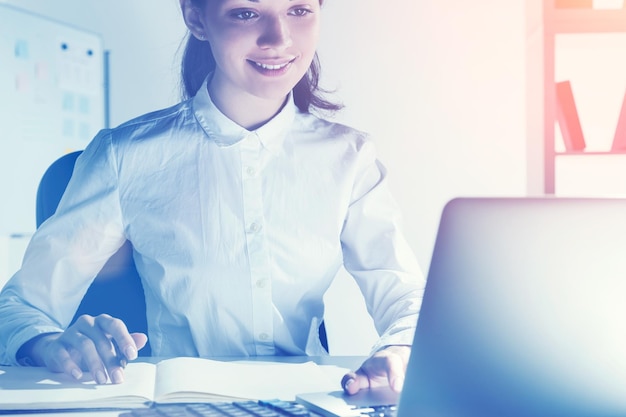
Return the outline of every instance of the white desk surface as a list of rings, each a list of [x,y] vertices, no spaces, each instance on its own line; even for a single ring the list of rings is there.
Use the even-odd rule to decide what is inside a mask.
[[[209,358],[216,360],[232,361],[236,360],[255,361],[269,361],[293,363],[300,363],[309,361],[313,361],[320,365],[333,365],[350,369],[357,369],[366,358],[362,356],[263,356],[256,357],[244,357],[240,358],[234,357],[227,357]],[[91,416],[104,417],[117,417],[124,411],[97,411],[93,410],[62,412],[43,412],[38,410],[37,413],[15,413],[7,414],[8,416],[33,417],[87,417]],[[143,361],[156,362],[164,358],[148,358],[142,357],[137,360]]]

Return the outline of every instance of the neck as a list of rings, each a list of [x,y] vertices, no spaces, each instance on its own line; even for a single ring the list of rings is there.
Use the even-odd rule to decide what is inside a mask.
[[[262,126],[280,112],[286,101],[286,96],[279,99],[266,99],[254,96],[245,92],[234,92],[222,86],[225,85],[211,80],[208,86],[208,90],[212,101],[219,110],[230,119],[239,125],[250,131],[254,130]]]

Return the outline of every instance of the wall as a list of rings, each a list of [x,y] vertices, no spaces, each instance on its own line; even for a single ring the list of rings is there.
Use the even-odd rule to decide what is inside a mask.
[[[468,2],[464,0],[428,1],[403,0],[390,2],[341,0],[325,2],[324,27],[320,50],[328,87],[337,88],[337,96],[343,99],[346,108],[336,119],[373,133],[381,159],[388,167],[392,189],[404,212],[408,238],[422,265],[427,270],[441,210],[446,201],[456,196],[485,195],[524,195],[526,191],[526,122],[525,105],[526,83],[526,35],[524,1],[483,0],[479,2]],[[339,295],[351,287],[349,279],[338,280],[336,296],[328,305],[342,317],[348,317],[356,307],[352,300],[344,306]],[[365,341],[371,334],[358,327],[343,329],[345,338]]]
[[[336,91],[335,96],[347,106],[335,119],[373,134],[383,163],[389,168],[391,187],[404,213],[408,238],[422,265],[427,270],[441,209],[447,200],[456,196],[483,195],[522,195],[526,193],[526,114],[525,106],[526,72],[526,33],[524,0],[483,0],[476,2],[461,0],[338,0],[327,0],[324,5],[323,30],[319,52],[324,71],[323,85]],[[54,0],[4,0],[8,3],[102,33],[106,48],[111,50],[111,124],[116,125],[133,116],[174,103],[177,97],[177,49],[184,32],[176,0]],[[374,335],[370,322],[362,319],[364,308],[350,280],[342,275],[328,296],[330,350],[337,354],[366,353]]]

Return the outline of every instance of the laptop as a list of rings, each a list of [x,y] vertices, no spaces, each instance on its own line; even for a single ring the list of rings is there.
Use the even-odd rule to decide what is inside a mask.
[[[626,416],[626,200],[614,199],[547,198],[458,198],[448,203],[443,211],[434,249],[422,306],[403,391],[397,403],[397,417],[544,417],[576,416],[585,417]],[[338,392],[299,395],[297,401],[325,416],[362,416],[360,407],[368,404],[367,391],[356,402]],[[385,398],[382,403],[395,401]]]

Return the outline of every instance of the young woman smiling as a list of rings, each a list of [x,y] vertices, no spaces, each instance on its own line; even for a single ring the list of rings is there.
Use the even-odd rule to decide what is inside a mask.
[[[351,395],[362,388],[387,384],[401,390],[424,284],[420,269],[401,231],[399,211],[388,190],[385,169],[377,159],[370,138],[357,130],[325,120],[312,113],[317,110],[336,110],[340,107],[324,99],[318,90],[319,67],[316,55],[320,26],[321,0],[180,0],[182,14],[190,33],[183,61],[182,74],[185,100],[173,107],[151,113],[99,133],[79,157],[73,177],[56,212],[33,236],[23,265],[0,294],[0,360],[5,363],[38,365],[79,378],[87,370],[98,383],[123,382],[123,371],[115,360],[116,346],[131,361],[149,338],[154,356],[324,355],[317,332],[324,315],[323,296],[342,265],[353,276],[361,289],[380,336],[369,357],[359,369],[344,376],[342,387]],[[101,267],[126,239],[132,242],[135,262],[145,290],[150,335],[130,334],[121,320],[107,315],[85,316],[68,325],[84,292]]]

